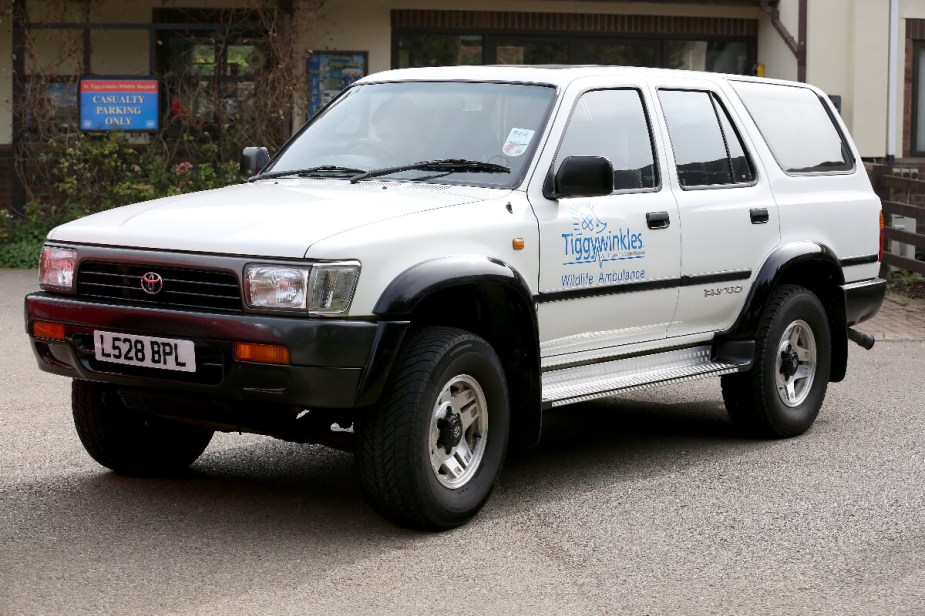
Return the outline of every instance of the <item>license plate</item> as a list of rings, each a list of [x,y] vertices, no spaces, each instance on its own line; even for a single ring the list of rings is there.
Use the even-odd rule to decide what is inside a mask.
[[[192,372],[196,370],[194,345],[193,341],[151,337],[99,331],[94,331],[95,356],[98,361],[177,371]]]

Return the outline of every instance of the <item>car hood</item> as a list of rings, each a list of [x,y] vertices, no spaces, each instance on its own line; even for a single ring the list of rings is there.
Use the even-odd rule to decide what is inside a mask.
[[[341,180],[282,179],[256,182],[140,203],[98,213],[57,227],[49,233],[49,240],[111,246],[291,258],[302,258],[313,243],[342,232],[389,219],[434,209],[502,197],[510,191],[498,189],[405,182],[364,181],[354,184]]]

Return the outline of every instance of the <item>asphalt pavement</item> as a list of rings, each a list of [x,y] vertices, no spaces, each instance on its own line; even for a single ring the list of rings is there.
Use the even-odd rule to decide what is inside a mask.
[[[186,477],[147,480],[119,476],[97,465],[83,450],[71,424],[68,380],[39,372],[24,334],[21,297],[35,286],[35,272],[0,270],[0,597],[0,615],[206,614],[923,614],[925,607],[925,421],[922,411],[925,341],[906,334],[880,340],[870,353],[852,345],[847,380],[831,386],[820,417],[808,434],[790,440],[764,441],[743,438],[733,430],[723,411],[718,380],[706,380],[570,407],[547,414],[540,448],[510,455],[498,489],[482,513],[464,528],[437,534],[403,530],[376,516],[363,501],[350,455],[316,446],[297,445],[249,435],[219,435]]]

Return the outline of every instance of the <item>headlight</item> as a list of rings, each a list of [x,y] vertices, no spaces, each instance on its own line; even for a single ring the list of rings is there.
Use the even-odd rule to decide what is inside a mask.
[[[45,245],[42,250],[40,258],[39,281],[41,287],[48,290],[74,292],[74,277],[77,260],[77,250]]]
[[[349,309],[356,286],[359,274],[359,264],[355,262],[345,262],[343,263],[328,263],[314,265],[311,270],[311,298],[309,308],[310,313],[321,315],[334,315],[345,314]]]
[[[249,308],[275,310],[306,310],[312,315],[340,315],[348,312],[359,274],[359,262],[345,262],[316,264],[309,267],[255,264],[246,266],[244,274],[244,286],[246,300]]]
[[[265,309],[305,309],[307,305],[307,296],[309,268],[262,265],[249,265],[245,268],[244,285],[247,304],[252,308]]]

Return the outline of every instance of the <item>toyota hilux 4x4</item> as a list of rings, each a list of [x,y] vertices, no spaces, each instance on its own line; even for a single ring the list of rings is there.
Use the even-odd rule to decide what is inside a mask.
[[[537,444],[543,410],[667,383],[717,375],[731,420],[755,435],[779,439],[805,433],[819,413],[828,384],[845,378],[849,339],[869,348],[873,339],[851,328],[879,310],[886,284],[878,277],[882,235],[880,205],[849,135],[825,94],[806,84],[690,72],[606,67],[457,67],[390,71],[366,77],[343,91],[271,158],[263,147],[244,150],[241,167],[252,177],[241,185],[131,205],[70,222],[51,231],[41,254],[40,291],[25,297],[26,326],[40,369],[73,379],[72,410],[78,436],[93,459],[118,473],[153,474],[186,468],[204,451],[215,430],[248,432],[354,450],[363,489],[374,510],[402,525],[446,529],[466,522],[484,505],[499,475],[509,445]]]

